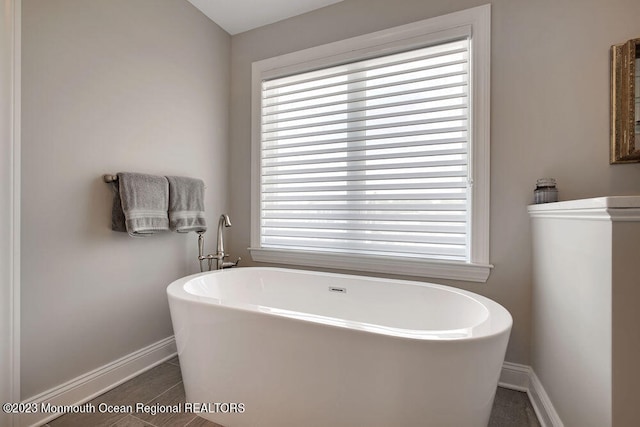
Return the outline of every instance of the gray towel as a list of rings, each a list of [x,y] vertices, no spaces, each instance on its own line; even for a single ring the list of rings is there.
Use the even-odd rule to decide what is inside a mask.
[[[163,231],[169,231],[168,210],[168,201],[169,197],[168,182],[166,177],[134,173],[118,173],[117,183],[113,186],[115,194],[112,212],[112,229],[116,231],[125,231],[135,237],[141,237]]]
[[[202,232],[206,231],[207,227],[204,212],[204,181],[186,177],[166,176],[169,183],[169,221],[171,229],[181,233],[186,233],[191,231]]]
[[[119,184],[118,179],[109,183],[113,191],[112,217],[111,221],[112,223],[112,230],[120,232],[126,232],[125,218],[120,197]]]

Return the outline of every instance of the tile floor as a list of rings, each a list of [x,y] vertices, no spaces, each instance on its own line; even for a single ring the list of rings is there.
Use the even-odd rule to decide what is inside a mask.
[[[133,402],[144,402],[148,404],[174,405],[185,402],[185,397],[178,360],[173,358],[105,393],[90,402],[97,407],[101,402],[113,405],[127,405]],[[67,414],[49,422],[45,427],[206,427],[223,427],[215,423],[203,419],[191,413],[163,414],[152,415],[139,413],[131,414],[123,413],[97,414]],[[537,418],[526,394],[502,388],[498,388],[490,421],[488,427],[540,427]]]
[[[540,427],[540,424],[528,397],[526,393],[498,387],[488,427]]]

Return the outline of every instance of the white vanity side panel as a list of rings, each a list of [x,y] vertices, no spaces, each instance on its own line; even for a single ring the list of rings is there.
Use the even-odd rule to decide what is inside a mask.
[[[636,425],[640,419],[640,394],[637,389],[640,384],[640,371],[637,366],[640,359],[640,311],[638,307],[640,303],[640,222],[614,222],[613,229],[613,355],[613,426],[627,426]]]
[[[604,220],[576,220],[560,218],[532,217],[533,250],[532,325],[532,366],[565,426],[598,427],[612,426],[611,372],[611,317],[612,313],[611,286],[611,234],[612,222]]]

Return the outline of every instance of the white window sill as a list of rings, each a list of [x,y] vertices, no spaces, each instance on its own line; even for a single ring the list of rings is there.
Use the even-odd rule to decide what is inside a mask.
[[[275,249],[249,248],[253,260],[259,262],[341,269],[413,276],[479,282],[486,282],[493,266],[489,264],[479,264],[451,261],[424,260],[408,258],[400,259],[389,257],[349,254],[349,255],[326,253]]]

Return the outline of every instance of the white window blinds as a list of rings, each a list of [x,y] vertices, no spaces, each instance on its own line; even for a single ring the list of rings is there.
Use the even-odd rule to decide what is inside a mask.
[[[428,47],[263,81],[261,94],[260,223],[260,246],[267,248],[467,261],[469,257],[469,213],[468,164],[469,126],[469,40],[465,38]]]

